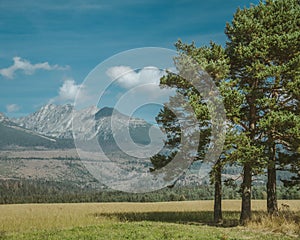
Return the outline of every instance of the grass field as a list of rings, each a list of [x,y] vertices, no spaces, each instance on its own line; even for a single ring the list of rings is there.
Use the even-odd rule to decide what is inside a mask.
[[[236,200],[223,200],[224,220],[223,225],[216,227],[212,225],[212,217],[213,201],[197,201],[157,203],[93,203],[71,204],[35,204],[13,205],[0,205],[0,239],[224,239],[298,239],[300,232],[300,201],[279,201],[279,207],[283,203],[289,205],[281,211],[280,216],[271,218],[264,213],[266,202],[261,200],[253,200],[254,220],[245,227],[238,226],[238,221],[240,205],[240,201]]]

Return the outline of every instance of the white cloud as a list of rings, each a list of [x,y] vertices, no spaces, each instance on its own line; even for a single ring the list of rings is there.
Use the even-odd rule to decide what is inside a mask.
[[[153,104],[162,106],[164,102],[165,103],[169,101],[169,97],[174,95],[176,89],[168,88],[161,88],[159,84],[160,84],[160,80],[167,72],[156,67],[145,67],[139,70],[135,70],[130,67],[126,66],[116,66],[108,69],[106,73],[110,78],[113,81],[123,88],[123,90],[119,92],[115,92],[114,96],[116,100],[114,107],[119,110],[126,114],[131,116],[138,109],[149,104]],[[156,114],[153,113],[152,119],[149,114],[147,121],[155,122],[155,118]],[[147,110],[147,107],[143,108]]]
[[[69,66],[62,67],[58,65],[51,65],[47,62],[32,64],[27,60],[23,59],[19,57],[14,57],[13,60],[14,61],[13,65],[7,68],[0,69],[0,74],[5,77],[11,79],[14,77],[16,71],[21,70],[27,75],[31,75],[34,74],[35,71],[40,69],[49,71],[52,70],[65,70],[69,69]]]
[[[64,81],[63,85],[60,87],[59,92],[59,97],[64,100],[74,100],[80,88],[80,85],[77,85],[73,79],[69,79],[65,81]]]
[[[111,79],[116,81],[121,87],[131,92],[129,95],[132,95],[132,99],[136,99],[138,102],[140,98],[145,99],[153,100],[164,99],[164,102],[170,96],[174,94],[174,89],[167,88],[163,88],[163,89],[159,86],[161,77],[163,77],[167,72],[156,67],[148,66],[150,67],[145,67],[137,71],[132,69],[131,67],[125,66],[116,66],[108,69],[106,73]]]
[[[157,69],[159,68],[148,66],[150,67],[145,67],[142,69],[138,71],[136,71],[131,68],[127,66],[116,66],[108,69],[106,73],[112,80],[116,80],[120,86],[125,88],[128,89],[141,85],[146,84],[154,84],[158,86],[160,81],[160,78],[165,74],[164,70]]]
[[[20,110],[20,106],[19,106],[16,104],[8,104],[10,105],[6,105],[6,109],[8,113],[11,113],[16,112]]]
[[[61,104],[73,102],[78,94],[79,94],[79,92],[82,97],[85,93],[84,89],[83,89],[82,85],[78,84],[76,84],[75,80],[71,79],[66,79],[60,87],[58,92],[58,96],[54,98],[53,98],[48,102],[53,103],[59,103]]]

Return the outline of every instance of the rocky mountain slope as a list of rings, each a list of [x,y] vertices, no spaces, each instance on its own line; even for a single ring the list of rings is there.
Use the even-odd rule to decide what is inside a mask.
[[[40,110],[22,118],[12,119],[15,123],[24,128],[29,129],[38,133],[52,137],[66,139],[71,139],[75,136],[78,140],[89,140],[97,136],[101,136],[102,140],[112,139],[111,119],[113,111],[115,115],[114,122],[114,128],[115,132],[122,131],[129,122],[131,132],[139,143],[142,143],[142,135],[152,126],[145,121],[137,118],[131,118],[121,113],[114,109],[106,107],[99,110],[97,107],[93,106],[85,109],[75,110],[73,106],[69,104],[65,105],[59,105],[50,104],[43,106]],[[75,125],[73,121],[75,118]]]
[[[62,146],[65,147],[71,147],[75,145],[72,142],[67,140],[62,141],[62,140],[51,137],[49,137],[31,130],[22,127],[13,122],[3,114],[1,112],[0,115],[0,149],[5,149],[28,148],[36,147],[51,148],[57,148]]]
[[[37,111],[27,116],[15,119],[12,120],[17,124],[23,127],[37,132],[49,136],[60,138],[73,138],[72,131],[73,106],[69,104],[65,105],[61,105],[47,104]],[[90,127],[90,122],[93,121],[93,118],[98,109],[94,107],[89,108],[84,111],[77,112],[78,115],[82,116],[86,119],[85,123],[87,129],[89,125]]]

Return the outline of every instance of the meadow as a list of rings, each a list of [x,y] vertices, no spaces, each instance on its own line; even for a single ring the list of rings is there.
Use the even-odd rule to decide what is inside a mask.
[[[253,220],[243,227],[238,224],[240,200],[223,200],[224,222],[218,226],[213,225],[213,201],[195,201],[148,203],[86,203],[64,204],[32,204],[0,205],[0,239],[223,239],[300,239],[300,201],[294,200],[283,200],[278,202],[281,209],[279,216],[269,217],[264,211],[267,202],[260,200],[253,200]]]

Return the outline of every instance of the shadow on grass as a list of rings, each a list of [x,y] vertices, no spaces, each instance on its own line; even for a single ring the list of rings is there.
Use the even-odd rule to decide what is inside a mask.
[[[96,217],[104,217],[112,219],[116,219],[122,222],[130,222],[145,221],[164,222],[184,224],[199,225],[205,225],[216,226],[216,225],[213,221],[213,211],[202,211],[200,212],[138,212],[116,213],[108,213],[110,214],[102,213],[97,213],[93,215]],[[239,225],[239,212],[223,212],[223,223],[217,225],[221,227],[234,227]]]
[[[6,236],[6,232],[1,230],[0,231],[0,239],[5,239]]]

